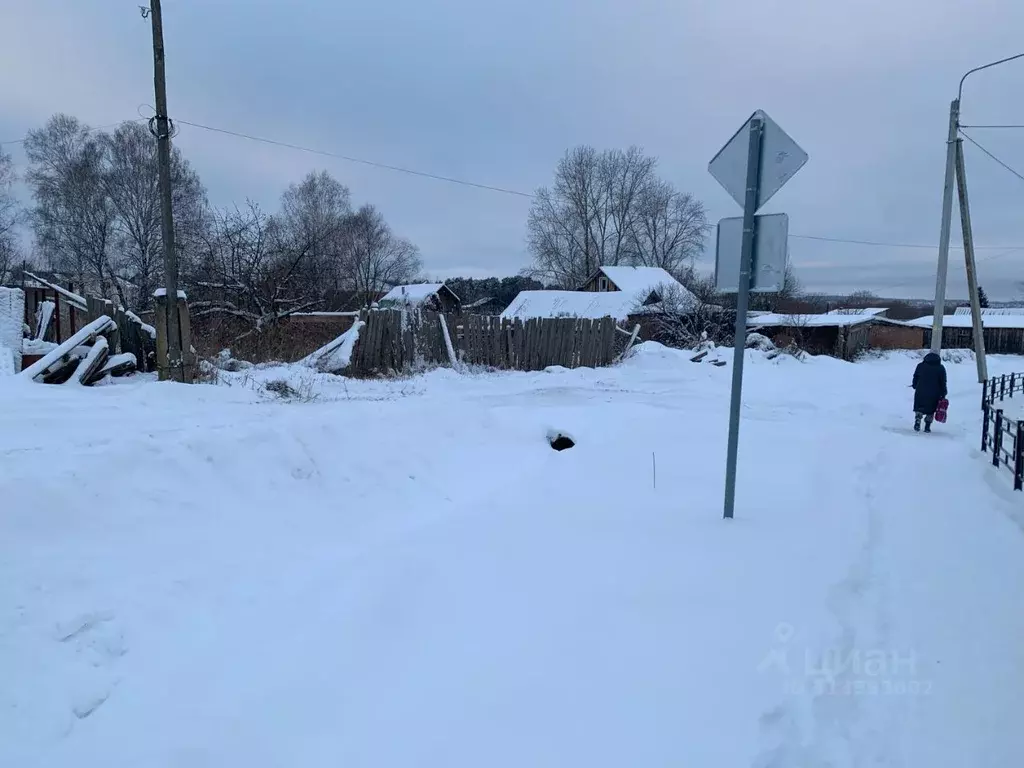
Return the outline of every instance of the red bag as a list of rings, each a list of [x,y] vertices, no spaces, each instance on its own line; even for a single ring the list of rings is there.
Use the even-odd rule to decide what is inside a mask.
[[[934,417],[939,423],[945,423],[947,419],[948,401],[947,399],[941,399],[938,404]]]

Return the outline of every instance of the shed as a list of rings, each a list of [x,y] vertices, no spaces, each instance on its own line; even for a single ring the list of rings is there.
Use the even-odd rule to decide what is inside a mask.
[[[986,351],[993,354],[1024,354],[1024,314],[999,312],[982,311],[982,321],[983,337]],[[969,308],[967,312],[943,316],[942,347],[952,349],[970,349],[974,347],[972,318]],[[933,317],[929,315],[908,322],[923,329],[925,345],[930,346]]]
[[[900,328],[907,327],[905,323],[888,319],[875,314],[845,314],[841,313],[809,314],[782,314],[772,313],[748,319],[748,328],[760,331],[771,337],[776,344],[796,343],[803,349],[814,354],[824,354],[848,360],[853,359],[860,351],[872,345],[872,328],[877,325]]]
[[[461,301],[457,295],[443,283],[425,283],[395,286],[377,302],[381,308],[398,309],[426,309],[445,313],[458,314],[461,309]]]

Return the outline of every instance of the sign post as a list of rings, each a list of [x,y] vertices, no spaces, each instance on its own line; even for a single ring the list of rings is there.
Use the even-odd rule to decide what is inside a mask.
[[[734,517],[735,490],[747,316],[750,290],[773,290],[775,285],[757,285],[757,279],[762,270],[758,266],[757,242],[758,209],[799,170],[808,159],[806,153],[763,112],[758,110],[710,162],[709,171],[743,208],[742,237],[738,269],[734,265],[735,253],[722,252],[722,222],[720,222],[716,258],[716,283],[721,290],[730,290],[732,285],[724,285],[726,272],[739,275],[736,285],[737,302],[724,503],[724,518],[730,519]],[[746,149],[744,163],[743,158],[744,144]]]

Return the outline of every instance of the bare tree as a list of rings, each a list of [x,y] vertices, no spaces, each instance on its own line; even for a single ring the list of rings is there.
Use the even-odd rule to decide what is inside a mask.
[[[348,220],[343,237],[344,270],[353,288],[364,297],[364,302],[368,303],[380,292],[395,285],[410,282],[417,278],[422,266],[418,249],[412,243],[395,235],[380,213],[371,205],[364,205]]]
[[[30,214],[38,248],[52,269],[71,274],[106,295],[116,273],[116,266],[113,262],[116,213],[103,185],[103,152],[101,144],[79,120],[66,115],[55,115],[43,128],[29,132],[24,144],[29,163],[26,180],[33,193],[35,205]]]
[[[606,207],[603,195],[606,191],[599,178],[600,156],[593,147],[581,146],[567,152],[558,165],[553,189],[541,188],[537,193],[528,217],[528,242],[535,261],[534,275],[541,279],[564,287],[575,288],[588,278],[602,262],[594,232],[601,217],[601,211]]]
[[[99,134],[104,153],[103,186],[116,214],[116,245],[121,272],[118,287],[123,302],[130,306],[146,306],[155,287],[159,286],[162,269],[162,240],[156,142],[146,127],[136,123],[124,123],[112,134]],[[197,175],[175,147],[171,160],[172,200],[177,248],[182,262],[187,261],[191,249],[196,246],[206,207],[205,191]],[[131,294],[133,301],[125,301],[125,285],[132,286]]]
[[[244,330],[237,336],[236,341],[264,330],[289,315],[316,305],[318,298],[304,295],[294,277],[307,251],[295,253],[284,241],[279,223],[256,204],[250,200],[245,207],[212,212],[203,247],[192,272],[185,278],[195,298],[190,304],[196,319],[214,316],[240,321]]]
[[[552,188],[539,189],[527,221],[528,243],[535,263],[531,273],[536,278],[568,288],[577,288],[600,266],[611,265],[662,266],[678,274],[702,247],[708,228],[703,206],[656,176],[656,160],[636,148],[599,152],[588,145],[569,150],[559,162]]]
[[[687,193],[680,192],[667,182],[654,180],[643,188],[637,201],[637,211],[632,224],[632,233],[637,264],[645,266],[661,267],[678,278],[693,272],[694,259],[702,252],[710,227],[703,204]]]
[[[5,282],[17,258],[17,242],[16,227],[21,217],[17,202],[12,191],[16,176],[11,155],[4,153],[0,148],[0,285]]]
[[[352,213],[349,190],[325,171],[310,172],[300,184],[292,184],[283,195],[280,219],[283,237],[295,248],[307,252],[301,271],[304,278],[309,281],[311,290],[322,292],[331,285],[337,291],[345,277],[341,249],[343,232]]]

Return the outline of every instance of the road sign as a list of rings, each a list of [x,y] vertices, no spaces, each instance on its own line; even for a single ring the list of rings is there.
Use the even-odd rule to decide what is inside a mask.
[[[726,190],[741,207],[745,206],[747,172],[748,146],[751,122],[756,118],[761,118],[763,127],[759,181],[759,192],[755,206],[755,213],[808,161],[808,155],[773,121],[762,111],[758,109],[743,125],[709,163],[709,172]]]
[[[724,219],[720,222],[716,247],[716,283],[721,290],[735,290],[737,294],[729,429],[727,447],[724,517],[731,520],[734,510],[743,369],[746,340],[746,322],[750,292],[756,279],[759,290],[768,291],[784,279],[788,231],[788,217],[755,216],[757,210],[807,162],[807,154],[762,111],[758,109],[709,163],[709,171],[743,208],[742,219]],[[761,248],[765,251],[764,266],[757,257]]]
[[[784,285],[786,267],[788,259],[788,214],[755,215],[755,241],[754,245],[755,263],[751,272],[750,291],[771,293],[781,291]],[[737,293],[739,289],[742,258],[743,217],[733,217],[719,220],[716,241],[715,281],[717,290],[723,293]]]

